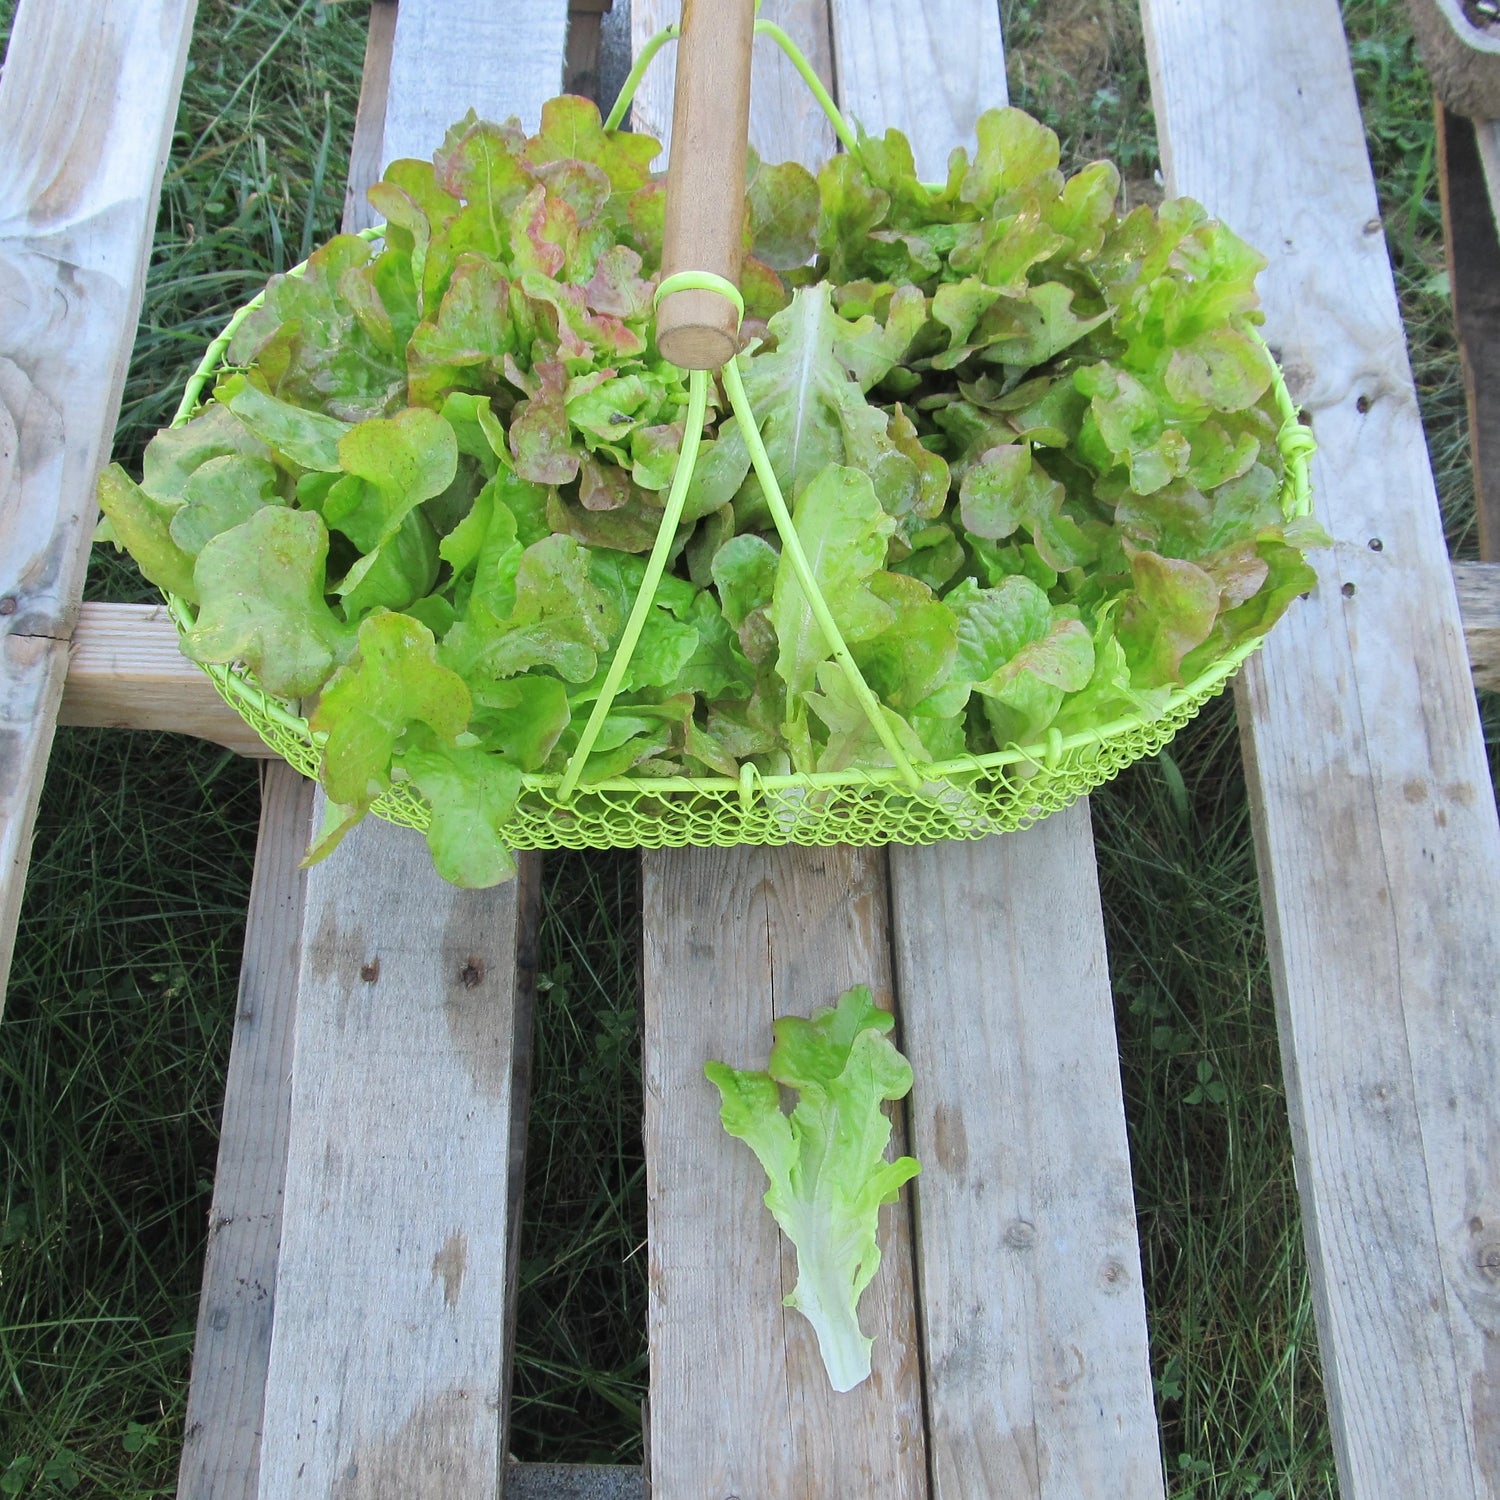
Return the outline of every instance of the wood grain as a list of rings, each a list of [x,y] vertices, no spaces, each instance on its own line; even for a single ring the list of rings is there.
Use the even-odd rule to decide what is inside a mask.
[[[1439,519],[1343,34],[1335,1],[1149,0],[1144,18],[1169,188],[1198,197],[1271,257],[1262,281],[1270,337],[1321,446],[1312,477],[1316,508],[1336,542],[1315,559],[1320,581],[1241,674],[1238,691],[1303,1216],[1342,1494],[1349,1500],[1415,1494],[1467,1497],[1500,1495],[1500,1119],[1493,1106],[1500,1051],[1494,1008],[1500,961],[1500,836]]]
[[[184,732],[208,739],[244,755],[266,757],[273,754],[243,720],[220,697],[203,671],[181,653],[177,629],[162,605],[84,603],[71,642],[68,670],[58,715],[59,725]]]
[[[455,0],[403,0],[398,9],[391,80],[386,115],[382,163],[401,158],[429,158],[441,144],[447,129],[472,106],[482,118],[501,120],[517,115],[529,129],[536,129],[543,102],[559,93],[562,80],[567,22],[567,0]]]
[[[730,1496],[869,1495],[889,1500],[926,1494],[917,1347],[905,1206],[881,1210],[882,1265],[860,1306],[863,1327],[877,1334],[871,1380],[842,1397],[831,1390],[808,1322],[780,1303],[795,1281],[795,1259],[763,1204],[765,1175],[750,1151],[719,1128],[717,1093],[702,1073],[711,1058],[742,1068],[764,1068],[776,1015],[809,1015],[855,983],[868,984],[880,1005],[892,1004],[885,862],[879,850],[740,849],[649,851],[644,862],[645,1124],[648,1206],[652,1496],[657,1500],[726,1500]],[[903,1149],[899,1125],[892,1151]]]
[[[956,146],[974,147],[974,122],[983,110],[1005,104],[1008,92],[997,5],[980,0],[929,0],[917,7],[898,0],[831,0],[841,109],[876,134],[892,127],[902,130],[912,142],[917,171],[927,180],[944,180],[949,152]]]
[[[418,834],[370,819],[308,876],[299,977],[289,1154],[260,1470],[262,1500],[389,1500],[492,1500],[498,1486],[506,1420],[512,1219],[507,1198],[519,935],[528,921],[529,882],[473,893],[442,885]]]
[[[898,997],[905,1043],[918,1080],[911,1099],[912,1140],[925,1169],[914,1185],[931,1473],[935,1497],[1111,1495],[1126,1500],[1163,1495],[1121,1088],[1092,838],[1086,802],[1021,834],[974,843],[890,850]],[[980,3],[910,7],[834,0],[834,30],[842,106],[875,131],[894,124],[910,134],[920,172],[941,177],[950,148],[971,142],[978,112],[1006,102],[1004,63],[996,9]]]
[[[195,0],[84,0],[69,6],[23,0],[14,20],[0,86],[0,334],[0,668],[0,1007],[10,965],[36,809],[52,739],[97,508],[93,486],[111,441],[139,311],[161,180],[194,16]]]
[[[1452,565],[1475,688],[1500,693],[1500,562],[1460,562]]]
[[[178,1485],[179,1500],[253,1500],[258,1491],[260,1430],[272,1329],[291,1099],[293,1026],[306,876],[298,864],[312,834],[313,785],[279,760],[263,768],[260,828],[226,1090]]]
[[[894,933],[904,1046],[920,1084],[911,1101],[912,1142],[924,1169],[917,1183],[918,1263],[934,1496],[1159,1497],[1164,1491],[1151,1389],[1142,1283],[1115,1035],[1088,806],[1081,802],[1027,832],[976,843],[892,850]]]
[[[788,60],[772,42],[758,38],[753,52],[750,143],[767,161],[799,160],[815,171],[835,150],[837,142],[824,114]],[[826,84],[833,79],[831,38],[827,0],[768,0],[760,14],[782,26],[800,47]],[[632,107],[632,129],[651,135],[670,148],[673,105],[673,48],[669,46],[650,65]],[[681,16],[681,0],[631,0],[631,29],[636,50],[658,31]]]

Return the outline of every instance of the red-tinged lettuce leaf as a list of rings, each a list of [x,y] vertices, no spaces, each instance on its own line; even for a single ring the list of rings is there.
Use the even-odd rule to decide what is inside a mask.
[[[1062,510],[1066,495],[1064,486],[1045,472],[1026,443],[993,447],[965,471],[961,486],[961,513],[964,526],[973,536],[1002,541],[1024,526],[1044,563],[1058,572],[1085,565],[1094,558],[1097,550],[1077,523]]]
[[[1013,210],[1031,196],[1047,201],[1060,195],[1063,180],[1057,169],[1061,152],[1056,134],[1019,109],[1001,108],[984,111],[976,122],[977,150],[961,182],[961,199],[988,214],[997,216]]]
[[[617,199],[624,203],[647,182],[651,162],[661,153],[660,144],[647,135],[619,131],[605,132],[597,105],[579,96],[560,96],[543,104],[539,132],[526,143],[526,157],[533,165],[569,158],[596,165],[608,178]]]
[[[324,504],[324,516],[329,526],[340,530],[367,553],[395,534],[409,512],[424,501],[441,494],[453,481],[457,466],[457,442],[452,428],[435,412],[421,408],[407,408],[388,419],[374,419],[360,424],[339,439],[339,461],[346,474],[364,482],[358,489],[339,487],[340,503],[336,504],[332,490]]]
[[[239,365],[254,361],[259,376],[271,393],[283,400],[351,422],[388,414],[398,408],[406,391],[405,360],[397,353],[383,348],[366,330],[338,288],[345,273],[365,266],[373,254],[367,240],[343,234],[312,254],[303,273],[276,278],[267,289],[263,313],[245,323],[231,346],[230,359]]]
[[[805,265],[815,253],[820,204],[817,181],[806,167],[795,161],[772,164],[752,158],[747,167],[745,249],[775,271],[789,271]]]
[[[265,459],[240,455],[227,455],[209,459],[190,476],[182,492],[183,506],[171,516],[169,526],[171,538],[183,552],[196,556],[211,538],[240,524],[265,505],[283,503],[276,469]]]
[[[1132,665],[1132,681],[1139,686],[1150,687],[1182,682],[1182,663],[1187,654],[1208,638],[1220,609],[1220,586],[1213,577],[1192,562],[1164,557],[1146,550],[1131,555],[1131,574],[1135,592],[1126,597],[1120,618],[1119,638]]]
[[[382,611],[371,615],[360,625],[356,656],[331,677],[310,720],[313,730],[327,734],[320,777],[331,798],[349,806],[367,805],[390,785],[391,757],[398,741],[412,723],[427,724],[443,742],[451,744],[465,729],[472,709],[469,692],[461,677],[438,664],[433,634],[423,625],[404,615]]]
[[[640,321],[653,317],[653,283],[641,276],[642,258],[638,252],[625,245],[614,245],[605,250],[598,258],[585,288],[586,305],[591,312],[608,314],[627,321]]]
[[[1256,403],[1269,387],[1272,374],[1271,362],[1263,344],[1234,328],[1208,328],[1190,342],[1171,351],[1163,382],[1168,395],[1184,409],[1212,409],[1222,412],[1237,412]]]
[[[416,733],[398,756],[399,767],[427,800],[432,810],[426,840],[439,876],[462,888],[479,889],[497,885],[515,876],[515,860],[504,842],[503,831],[513,812],[522,787],[522,771],[502,757],[479,748],[447,745],[430,735]]]
[[[194,577],[195,558],[177,543],[171,533],[171,523],[183,507],[180,499],[159,500],[135,483],[118,464],[111,464],[100,473],[97,492],[98,500],[109,527],[108,538],[130,552],[146,579],[164,591],[196,603],[199,597]]]
[[[414,327],[406,351],[409,379],[409,401],[414,405],[437,407],[450,389],[465,388],[496,389],[502,377],[504,355],[515,351],[516,343],[510,317],[510,282],[493,261],[466,252],[458,258],[450,281],[434,316]]]
[[[197,622],[183,637],[188,654],[203,664],[244,663],[270,692],[293,699],[313,694],[354,649],[354,630],[334,615],[324,599],[328,533],[319,515],[268,505],[239,526],[210,540],[198,558],[193,575],[200,606]]]

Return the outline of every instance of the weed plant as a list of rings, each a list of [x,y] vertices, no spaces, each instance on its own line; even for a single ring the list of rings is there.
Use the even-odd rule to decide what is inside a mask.
[[[0,1496],[173,1494],[258,803],[254,766],[185,738],[62,730],[45,790],[0,1052],[0,1388]],[[1311,1500],[1336,1494],[1311,1313],[1233,704],[1215,703],[1158,758],[1133,768],[1093,798],[1133,1158],[1164,1455],[1177,1500]],[[512,1449],[532,1460],[637,1461],[646,1381],[644,1175],[640,1143],[638,889],[633,855],[547,857],[513,1393]],[[367,7],[305,0],[202,0],[114,456],[132,467],[208,340],[236,305],[338,227]],[[1398,0],[1345,0],[1344,10],[1448,535],[1460,555],[1473,548],[1473,494],[1437,214],[1430,98]],[[1056,126],[1073,160],[1108,154],[1122,165],[1131,202],[1158,198],[1154,136],[1135,0],[1004,0],[1013,99]],[[149,598],[131,564],[101,552],[89,577],[91,597]],[[0,0],[0,41],[14,1]]]

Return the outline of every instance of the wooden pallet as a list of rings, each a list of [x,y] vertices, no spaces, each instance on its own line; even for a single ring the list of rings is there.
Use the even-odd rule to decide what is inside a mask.
[[[644,856],[651,1387],[649,1486],[658,1497],[1162,1496],[1138,1252],[1088,808],[1084,803],[1019,836],[929,849],[668,851]],[[1268,332],[1321,442],[1314,493],[1337,545],[1318,560],[1320,581],[1238,682],[1302,1205],[1343,1495],[1500,1497],[1500,1128],[1493,1111],[1500,843],[1459,621],[1335,1],[1148,0],[1144,16],[1169,185],[1200,198],[1268,252]],[[511,1495],[640,1494],[641,1474],[503,1468],[521,1111],[525,1108],[534,858],[513,886],[475,895],[441,886],[411,835],[368,823],[310,875],[295,868],[316,812],[312,788],[269,764],[179,1492],[188,1497],[472,1497]],[[191,0],[90,0],[86,12],[23,0],[0,93],[4,247],[24,292],[0,316],[0,620],[7,631],[0,666],[0,970],[9,952],[30,824],[60,698],[68,721],[171,726],[248,748],[147,610],[77,606],[96,470],[112,431],[191,16]],[[917,1081],[902,1128],[925,1170],[886,1225],[868,1321],[881,1327],[875,1379],[848,1398],[829,1395],[807,1329],[777,1305],[786,1260],[747,1154],[720,1133],[701,1061],[761,1059],[773,1015],[805,1012],[858,980],[898,1010]],[[430,145],[465,107],[532,118],[563,74],[565,0],[376,0],[352,176]],[[993,0],[766,0],[865,125],[906,128],[928,172],[1005,88]],[[762,154],[821,160],[833,143],[777,58],[758,64],[751,132]],[[635,118],[665,136],[669,64],[656,64]],[[1492,573],[1479,573],[1477,646],[1498,632]],[[669,17],[667,0],[635,0],[637,41]]]

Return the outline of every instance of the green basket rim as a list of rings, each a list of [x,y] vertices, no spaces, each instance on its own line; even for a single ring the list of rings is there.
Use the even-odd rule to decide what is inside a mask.
[[[1053,730],[1040,742],[912,766],[926,781],[950,785],[1016,765],[1055,770],[1067,752],[1117,743],[1213,696],[1264,642],[1262,634],[1240,643],[1194,678],[1174,690],[1156,714],[1134,713],[1067,735]],[[747,763],[738,777],[611,777],[579,784],[574,795],[629,792],[646,794],[691,793],[749,798],[756,794],[853,788],[905,789],[913,797],[897,767],[852,768],[844,771],[765,774]],[[327,736],[314,731],[295,704],[265,690],[246,667],[195,662],[223,698],[279,757],[290,758],[255,721],[261,717],[277,725],[308,752],[290,763],[311,777]],[[1272,371],[1272,393],[1282,421],[1275,438],[1285,466],[1279,503],[1288,520],[1311,515],[1310,461],[1317,444],[1290,396],[1282,371],[1256,327],[1247,330],[1266,352]],[[170,427],[181,427],[203,407],[202,392],[226,367],[223,355],[243,322],[263,305],[270,284],[236,312],[208,347],[188,382]],[[166,607],[181,636],[196,623],[192,604],[178,595],[165,593]],[[555,792],[564,773],[523,773],[523,791]],[[410,818],[385,792],[369,810],[403,824]],[[384,238],[384,224],[358,231],[358,237],[373,242]],[[306,272],[306,260],[283,274],[296,277]]]

